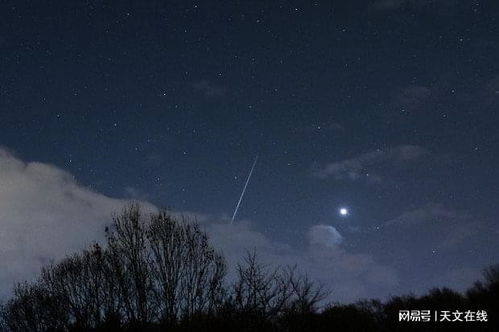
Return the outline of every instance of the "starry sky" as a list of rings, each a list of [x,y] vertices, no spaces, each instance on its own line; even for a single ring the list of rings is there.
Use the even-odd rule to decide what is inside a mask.
[[[326,283],[338,300],[353,301],[363,297],[425,291],[429,287],[446,285],[462,290],[479,277],[481,269],[499,262],[499,115],[499,44],[499,5],[493,1],[422,0],[280,1],[38,1],[5,0],[0,5],[0,196],[4,201],[0,215],[0,232],[24,245],[0,246],[2,258],[18,267],[15,274],[0,276],[0,283],[27,276],[30,269],[11,259],[8,252],[22,252],[36,266],[74,247],[69,243],[39,255],[45,249],[31,245],[37,239],[59,242],[57,227],[71,234],[67,224],[77,211],[87,218],[77,222],[82,231],[90,218],[102,218],[118,200],[137,199],[155,206],[197,215],[211,232],[214,242],[228,253],[243,249],[241,242],[257,249],[268,263],[295,262],[310,275]],[[228,224],[255,156],[259,158],[233,226]],[[43,210],[43,219],[35,214],[22,215],[12,202],[28,197],[23,204]],[[83,193],[92,195],[90,209],[104,211],[97,216],[82,211]],[[71,202],[61,215],[60,200],[45,201],[60,194]],[[55,228],[48,220],[60,220]]]

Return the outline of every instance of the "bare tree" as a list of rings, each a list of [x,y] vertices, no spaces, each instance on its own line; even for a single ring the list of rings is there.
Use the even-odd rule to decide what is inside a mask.
[[[136,329],[143,330],[160,325],[172,327],[192,323],[201,322],[205,319],[235,319],[249,324],[256,328],[264,326],[268,327],[291,315],[307,314],[313,312],[323,297],[322,289],[306,277],[297,273],[295,268],[285,267],[272,268],[259,263],[255,253],[249,253],[242,264],[237,265],[237,279],[229,290],[225,285],[226,265],[224,257],[210,245],[207,235],[197,223],[174,216],[165,211],[144,215],[139,205],[132,204],[125,207],[120,214],[114,216],[112,226],[106,229],[107,246],[94,245],[57,263],[44,267],[37,282],[20,284],[14,289],[14,297],[1,307],[1,328],[8,331],[84,331],[100,329]]]
[[[16,285],[14,289],[14,296],[3,307],[1,311],[2,319],[2,328],[7,331],[31,332],[60,331],[67,331],[69,327],[68,318],[63,308],[63,303],[59,303],[57,298],[51,297],[42,285],[36,284],[21,283]]]
[[[197,225],[183,218],[175,218],[165,211],[145,216],[138,204],[130,204],[114,217],[112,226],[106,229],[108,242],[106,247],[95,244],[80,253],[69,256],[58,263],[43,268],[40,278],[33,284],[19,284],[15,289],[13,298],[2,307],[2,324],[7,325],[6,331],[52,331],[89,330],[112,324],[118,327],[122,325],[140,328],[159,322],[173,324],[196,313],[214,311],[223,301],[226,266],[224,258],[209,244],[207,235]]]
[[[45,288],[49,296],[57,299],[67,312],[69,324],[73,327],[83,329],[95,328],[103,323],[112,313],[116,312],[116,307],[110,306],[110,303],[115,303],[112,298],[112,286],[108,281],[106,270],[107,263],[104,250],[97,244],[94,245],[78,254],[73,255],[56,264],[43,269],[39,283]]]
[[[223,257],[219,254],[209,245],[207,235],[201,231],[198,224],[190,223],[183,219],[179,221],[164,211],[152,217],[148,235],[152,253],[150,269],[154,277],[156,302],[161,306],[161,320],[170,321],[189,316],[197,312],[213,310],[219,305],[222,300],[223,281],[226,273],[226,265]]]
[[[238,277],[234,285],[233,294],[233,301],[238,310],[257,312],[267,317],[272,317],[276,318],[285,313],[310,313],[317,309],[319,302],[325,299],[327,294],[324,290],[322,286],[312,281],[305,275],[297,273],[296,267],[278,267],[273,269],[258,262],[255,252],[247,254],[243,264],[239,264],[237,268]]]
[[[110,266],[110,271],[113,275],[112,277],[118,288],[119,300],[122,304],[122,308],[126,320],[135,324],[144,324],[150,322],[154,319],[154,308],[151,301],[153,280],[151,278],[150,263],[150,253],[147,235],[148,222],[143,215],[139,204],[130,204],[124,208],[120,214],[113,217],[113,227],[107,231],[108,243],[108,258]]]
[[[292,295],[290,301],[289,307],[293,312],[306,313],[311,313],[316,311],[321,301],[323,301],[329,294],[329,292],[325,290],[322,284],[319,284],[309,279],[307,275],[297,273],[296,266],[287,268],[287,279],[291,289]]]
[[[258,312],[267,316],[272,316],[280,313],[292,295],[291,285],[289,284],[283,269],[279,267],[273,270],[266,266],[257,262],[256,252],[248,253],[245,258],[244,263],[237,266],[237,270],[238,278],[234,286],[233,295],[233,300],[237,309],[244,311],[249,311]]]

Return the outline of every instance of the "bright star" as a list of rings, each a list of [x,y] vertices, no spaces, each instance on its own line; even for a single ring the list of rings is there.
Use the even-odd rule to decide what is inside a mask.
[[[350,213],[349,212],[347,208],[340,208],[339,211],[340,215],[342,216],[346,216]]]

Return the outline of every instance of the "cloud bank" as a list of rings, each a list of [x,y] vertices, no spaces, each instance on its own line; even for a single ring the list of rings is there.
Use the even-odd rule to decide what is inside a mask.
[[[120,210],[125,202],[124,200],[110,198],[79,185],[70,174],[54,166],[37,162],[23,162],[4,148],[0,148],[0,260],[2,268],[0,272],[0,296],[6,294],[11,288],[14,282],[35,276],[43,265],[80,249],[92,242],[103,239],[105,225],[109,223],[113,212]],[[146,208],[152,208],[150,204],[145,204]]]

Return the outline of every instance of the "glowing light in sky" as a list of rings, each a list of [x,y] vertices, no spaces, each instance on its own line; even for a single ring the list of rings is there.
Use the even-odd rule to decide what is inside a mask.
[[[349,212],[347,208],[340,208],[339,211],[340,215],[342,216],[346,216],[350,213]]]

